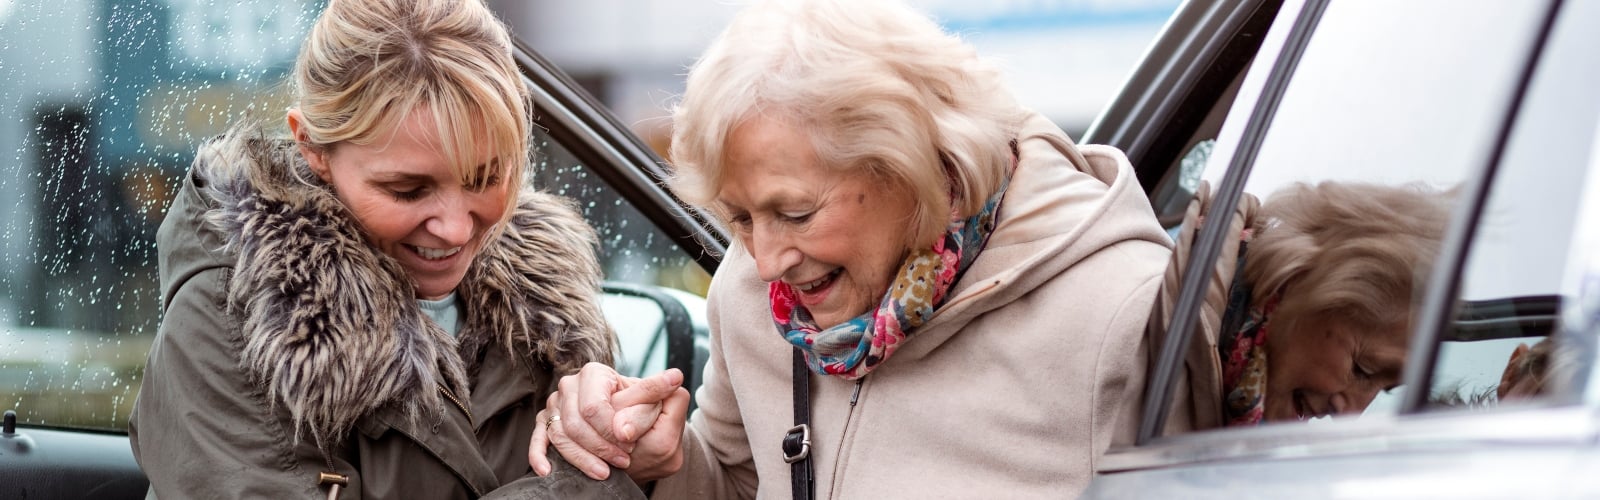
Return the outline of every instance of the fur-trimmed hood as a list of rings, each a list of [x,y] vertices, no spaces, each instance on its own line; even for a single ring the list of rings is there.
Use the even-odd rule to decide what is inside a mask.
[[[524,188],[517,208],[500,235],[485,245],[457,289],[463,322],[456,338],[425,318],[415,298],[412,283],[400,264],[367,243],[359,226],[329,187],[312,174],[291,143],[258,139],[259,133],[234,132],[202,145],[195,161],[191,187],[207,207],[203,216],[181,222],[191,227],[174,246],[195,245],[186,255],[203,255],[232,270],[224,306],[239,328],[242,367],[270,400],[289,409],[298,431],[308,430],[321,446],[329,446],[366,414],[388,405],[397,405],[414,417],[443,410],[440,387],[468,401],[469,380],[487,349],[505,349],[521,366],[518,371],[551,370],[558,374],[574,372],[587,361],[611,362],[615,345],[598,303],[600,269],[594,254],[597,236],[566,199]],[[170,298],[185,280],[169,275],[172,250],[163,242],[163,295]]]

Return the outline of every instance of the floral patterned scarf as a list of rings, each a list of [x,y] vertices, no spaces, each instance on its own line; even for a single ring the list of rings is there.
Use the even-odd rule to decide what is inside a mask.
[[[1247,228],[1241,233],[1235,272],[1230,288],[1228,304],[1222,318],[1221,333],[1217,347],[1223,370],[1223,408],[1226,426],[1252,426],[1262,423],[1264,416],[1264,397],[1267,387],[1268,356],[1265,346],[1269,336],[1271,315],[1281,301],[1283,290],[1279,289],[1267,298],[1264,304],[1251,304],[1255,288],[1243,278],[1248,247],[1254,232]]]
[[[809,368],[818,374],[839,376],[851,380],[862,378],[894,353],[904,340],[930,319],[945,299],[948,291],[981,252],[995,226],[998,206],[1009,184],[1009,175],[976,215],[952,223],[945,234],[930,247],[913,251],[902,264],[893,283],[877,307],[857,317],[825,330],[819,328],[806,308],[798,302],[794,288],[780,280],[769,284],[770,303],[775,324],[786,340],[803,351]]]
[[[1243,324],[1229,337],[1225,337],[1218,346],[1223,364],[1224,407],[1227,426],[1246,426],[1260,424],[1263,418],[1267,373],[1267,354],[1265,345],[1268,338],[1271,314],[1281,298],[1276,293],[1263,307],[1251,309]]]

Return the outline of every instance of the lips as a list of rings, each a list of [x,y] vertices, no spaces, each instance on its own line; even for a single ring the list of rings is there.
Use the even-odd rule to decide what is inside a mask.
[[[406,244],[402,246],[410,251],[405,253],[408,258],[402,259],[404,265],[414,273],[428,273],[449,272],[457,267],[462,257],[467,254],[463,251],[465,247],[461,246],[440,249]]]
[[[806,306],[813,306],[825,300],[831,287],[842,272],[842,268],[831,271],[819,279],[792,285],[799,296],[799,301]]]
[[[1294,409],[1298,420],[1305,421],[1323,417],[1330,415],[1333,411],[1328,411],[1318,410],[1314,408],[1306,397],[1303,392],[1297,390],[1293,394]]]
[[[418,255],[427,260],[441,260],[452,256],[460,252],[464,248],[460,246],[444,249],[439,249],[416,246],[410,246]]]
[[[803,293],[809,292],[824,285],[829,281],[838,275],[839,271],[837,269],[816,280],[804,283],[793,285],[797,290]]]

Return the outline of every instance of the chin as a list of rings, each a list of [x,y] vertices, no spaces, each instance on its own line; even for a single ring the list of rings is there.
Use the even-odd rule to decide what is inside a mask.
[[[454,292],[459,285],[459,280],[447,286],[443,284],[432,285],[419,283],[415,290],[417,298],[428,300],[436,300],[444,297]]]

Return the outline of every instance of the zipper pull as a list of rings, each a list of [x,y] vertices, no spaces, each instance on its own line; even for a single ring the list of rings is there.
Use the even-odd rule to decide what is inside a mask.
[[[862,385],[865,379],[864,377],[857,380],[849,403],[852,408],[856,406],[861,389]]]
[[[342,488],[348,484],[348,476],[340,474],[328,472],[321,472],[319,475],[319,485],[324,485],[328,487],[328,499],[333,500],[337,499]]]

